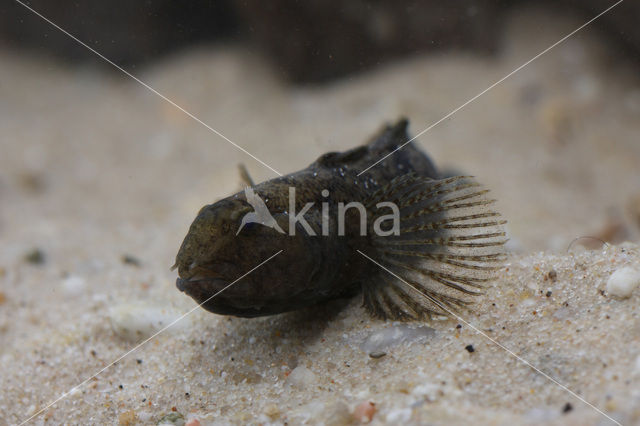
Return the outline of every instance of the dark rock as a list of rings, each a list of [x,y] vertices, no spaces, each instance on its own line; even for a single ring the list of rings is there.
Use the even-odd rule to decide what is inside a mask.
[[[260,44],[273,60],[282,76],[297,82],[307,82],[327,80],[351,72],[377,65],[390,59],[426,51],[431,51],[446,48],[464,48],[477,51],[489,52],[495,49],[499,26],[495,23],[501,19],[501,2],[485,0],[461,0],[456,2],[403,0],[366,2],[362,1],[315,0],[302,2],[283,0],[247,3],[239,0],[234,4],[256,42]]]

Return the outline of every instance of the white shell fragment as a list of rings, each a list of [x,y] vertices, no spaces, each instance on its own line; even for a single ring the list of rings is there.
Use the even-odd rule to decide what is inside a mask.
[[[182,313],[167,307],[147,302],[122,303],[109,309],[109,317],[112,327],[116,334],[122,338],[135,341],[149,337],[156,332],[170,324],[182,315]],[[183,329],[189,325],[190,319],[185,317],[170,327],[167,331]]]
[[[316,381],[316,375],[312,371],[305,367],[300,365],[293,369],[288,377],[288,382],[293,386],[302,389],[307,388],[313,385]]]
[[[610,277],[607,283],[606,289],[608,293],[614,296],[622,298],[626,298],[630,297],[634,289],[640,285],[640,269],[629,267],[624,267],[615,271]]]
[[[86,282],[84,278],[75,275],[71,275],[63,279],[62,284],[62,288],[66,296],[77,296],[85,292],[86,288]]]
[[[383,353],[386,350],[404,343],[412,343],[432,336],[436,333],[434,329],[426,326],[414,327],[404,324],[384,328],[373,333],[362,343],[361,348],[364,352],[371,354]]]

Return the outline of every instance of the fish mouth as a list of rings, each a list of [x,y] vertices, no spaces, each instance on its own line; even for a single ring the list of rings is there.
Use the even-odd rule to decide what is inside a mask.
[[[176,280],[176,286],[178,290],[187,294],[191,295],[204,292],[209,293],[211,297],[217,291],[221,291],[230,283],[226,280],[215,277],[209,278],[197,277],[188,279],[184,279],[179,277]]]
[[[188,281],[178,277],[176,280],[176,287],[177,287],[179,291],[184,292],[186,291],[186,283],[188,283]]]
[[[221,315],[230,315],[249,318],[279,313],[283,311],[281,308],[269,309],[260,302],[246,302],[240,294],[226,291],[232,282],[219,278],[210,277],[204,278],[199,277],[196,279],[192,278],[188,279],[176,278],[176,287],[182,292],[189,296],[197,302],[200,307],[210,312]]]

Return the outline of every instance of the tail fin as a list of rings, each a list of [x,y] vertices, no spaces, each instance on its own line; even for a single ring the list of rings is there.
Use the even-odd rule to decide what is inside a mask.
[[[368,206],[368,211],[377,211],[374,207],[381,202],[391,202],[397,204],[400,216],[399,231],[396,235],[382,236],[370,231],[370,253],[366,253],[391,272],[381,270],[378,281],[364,288],[364,305],[372,315],[380,318],[396,320],[431,319],[433,315],[440,316],[455,312],[469,304],[473,295],[480,294],[487,283],[493,279],[505,258],[504,247],[506,236],[503,226],[506,222],[490,206],[496,201],[487,197],[487,191],[471,177],[460,176],[439,180],[433,180],[410,174],[399,177],[373,195]]]

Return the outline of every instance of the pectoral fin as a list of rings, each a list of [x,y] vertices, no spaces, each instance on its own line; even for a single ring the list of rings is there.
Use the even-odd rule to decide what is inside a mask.
[[[393,320],[430,319],[434,315],[449,315],[471,303],[472,296],[481,293],[483,289],[495,276],[505,258],[504,247],[506,236],[503,226],[506,222],[491,208],[495,201],[487,197],[488,190],[484,189],[472,178],[459,176],[441,180],[433,180],[412,175],[406,175],[396,179],[373,196],[368,205],[368,211],[376,211],[376,205],[383,202],[392,202],[398,206],[399,216],[397,232],[376,233],[370,223],[371,240],[368,256],[388,270],[380,269],[377,281],[373,284],[364,286],[364,305],[373,316]],[[391,222],[385,227],[383,223],[378,229],[390,231]]]

